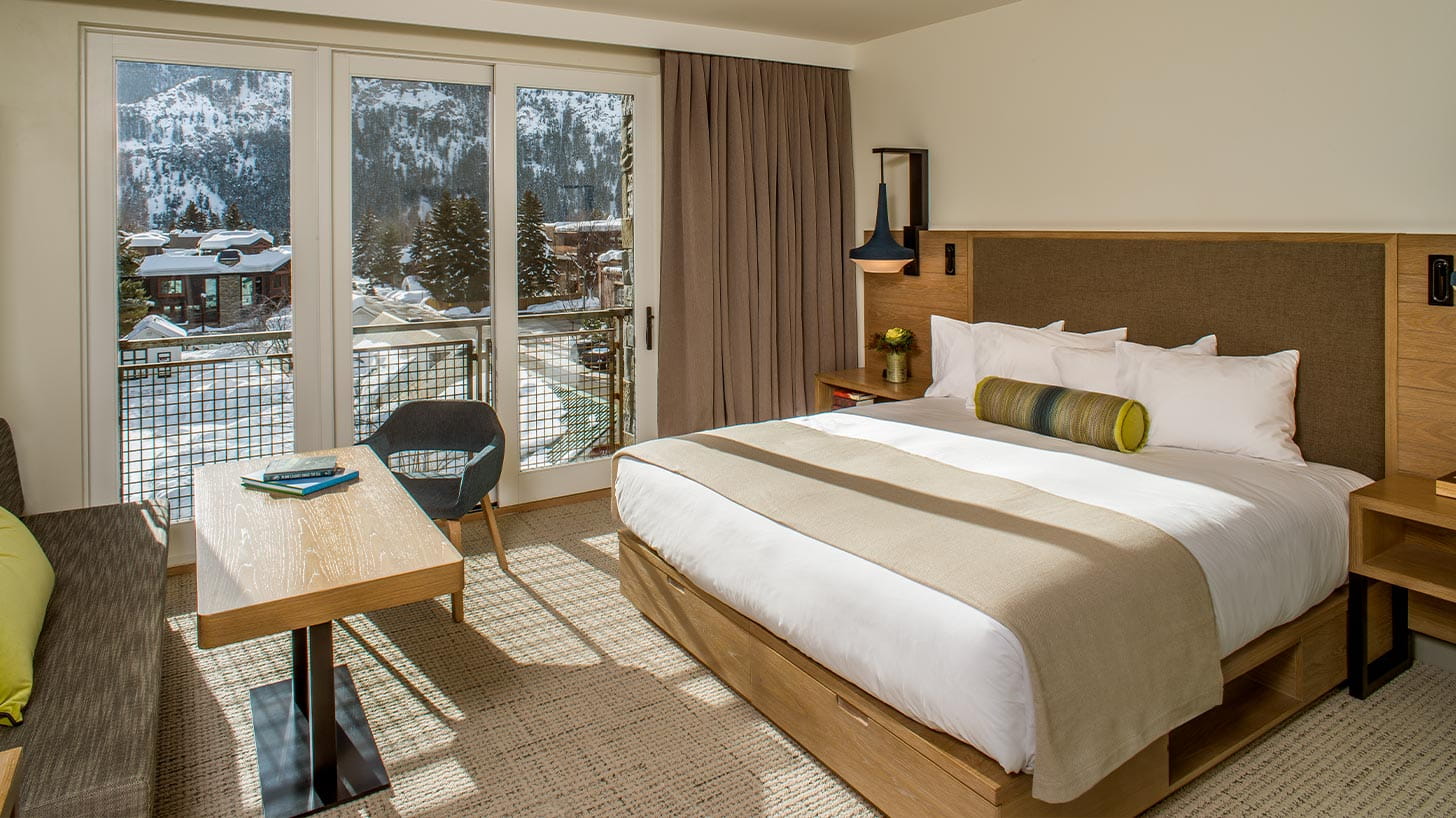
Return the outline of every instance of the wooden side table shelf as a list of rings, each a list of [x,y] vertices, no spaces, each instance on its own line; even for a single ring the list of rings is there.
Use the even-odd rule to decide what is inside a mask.
[[[1398,474],[1362,488],[1350,496],[1350,583],[1347,643],[1350,695],[1362,699],[1411,666],[1414,639],[1409,624],[1410,591],[1456,604],[1456,500],[1435,495],[1433,480]],[[1368,657],[1369,590],[1374,581],[1392,585],[1392,646],[1389,652],[1371,662]]]
[[[815,412],[826,411],[832,408],[832,392],[837,388],[866,393],[876,396],[877,402],[896,401],[923,397],[931,382],[930,377],[914,376],[904,383],[892,383],[885,380],[878,370],[862,368],[817,373],[816,377]]]
[[[19,765],[21,757],[22,749],[18,747],[10,750],[0,751],[0,818],[10,818],[14,815],[19,789]]]

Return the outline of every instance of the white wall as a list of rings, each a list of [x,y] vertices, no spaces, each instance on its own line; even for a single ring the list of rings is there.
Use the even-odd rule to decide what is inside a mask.
[[[0,317],[0,414],[14,426],[28,510],[43,511],[78,506],[84,502],[83,448],[84,442],[81,234],[81,28],[84,23],[163,31],[229,35],[510,61],[569,65],[656,74],[660,59],[655,51],[485,34],[149,2],[88,4],[37,0],[0,0],[0,177]]]
[[[569,39],[579,41],[698,52],[759,59],[847,68],[851,64],[852,46],[836,42],[609,13],[545,6],[519,0],[413,0],[403,3],[398,0],[188,0],[212,5],[295,12],[388,22]]]
[[[877,169],[870,147],[893,144],[930,148],[932,226],[1004,228],[1149,228],[1456,232],[1456,1],[1438,0],[1025,0],[857,46],[851,78],[858,177],[858,224],[872,227]],[[905,184],[891,180],[891,196],[903,200]],[[903,201],[895,202],[894,223],[904,222]]]

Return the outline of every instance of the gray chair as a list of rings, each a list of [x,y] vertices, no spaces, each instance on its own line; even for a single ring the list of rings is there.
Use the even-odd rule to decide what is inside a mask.
[[[391,456],[403,452],[463,452],[470,455],[459,476],[441,477],[424,477],[396,471],[395,476],[428,516],[444,526],[453,545],[462,552],[461,519],[479,505],[484,511],[500,567],[508,572],[507,561],[494,510],[488,494],[499,483],[505,456],[504,433],[495,411],[485,402],[466,400],[419,400],[402,403],[374,433],[363,441],[388,465]],[[452,594],[452,607],[455,621],[463,621],[463,594]]]

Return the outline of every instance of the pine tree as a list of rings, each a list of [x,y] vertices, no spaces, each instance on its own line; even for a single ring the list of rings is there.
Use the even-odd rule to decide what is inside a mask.
[[[360,219],[353,236],[353,274],[373,284],[392,282],[397,278],[399,270],[399,259],[398,246],[372,211],[367,211]]]
[[[223,219],[223,228],[230,230],[237,230],[250,229],[250,225],[243,217],[240,208],[236,202],[228,203]]]
[[[460,274],[458,286],[462,296],[461,300],[482,306],[490,300],[490,241],[489,222],[477,199],[472,196],[462,195],[457,201],[457,222],[456,233],[458,245],[457,268]]]
[[[208,230],[214,230],[222,228],[222,224],[215,211],[208,208],[206,212],[206,226]]]
[[[135,276],[139,263],[138,253],[127,245],[127,237],[121,234],[118,238],[117,253],[118,294],[118,326],[119,336],[123,336],[130,332],[137,322],[146,315],[150,307],[147,290],[144,282]]]
[[[543,228],[544,208],[539,198],[529,189],[522,194],[518,207],[517,236],[517,267],[520,293],[522,297],[550,295],[556,290],[556,269],[549,242]]]
[[[419,279],[437,300],[452,304],[471,302],[481,305],[488,300],[490,251],[488,221],[477,200],[467,195],[453,197],[447,192],[435,205],[417,241],[422,251],[414,255],[420,259]]]
[[[117,254],[116,259],[117,271],[120,276],[129,276],[134,274],[140,266],[139,252],[129,246],[127,234],[118,234]]]
[[[446,191],[433,205],[429,214],[423,222],[417,237],[418,246],[412,256],[418,265],[416,274],[422,284],[436,298],[443,301],[450,301],[451,280],[454,276],[450,247],[450,234],[454,231],[455,210],[453,197]]]
[[[208,217],[199,206],[196,200],[188,201],[176,222],[178,229],[200,232],[207,230]]]
[[[409,275],[418,274],[424,267],[427,262],[428,256],[426,241],[426,219],[422,219],[414,225],[409,250],[409,261],[405,266],[405,273]]]

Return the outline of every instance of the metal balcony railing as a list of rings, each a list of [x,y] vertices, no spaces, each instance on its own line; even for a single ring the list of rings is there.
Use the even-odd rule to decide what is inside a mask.
[[[294,373],[290,331],[207,333],[183,338],[120,342],[118,367],[121,495],[126,500],[158,495],[168,498],[175,520],[192,518],[192,471],[209,463],[282,455],[294,450]],[[622,339],[631,337],[629,310],[599,310],[521,316],[518,346],[520,365],[520,438],[512,443],[525,470],[607,456],[631,440],[635,429],[630,354]],[[475,318],[353,327],[353,439],[368,437],[401,402],[426,398],[474,398],[495,404],[495,359],[490,318]],[[461,457],[404,453],[390,465],[411,471],[438,473],[459,468]],[[583,329],[555,329],[561,325],[591,325]]]

